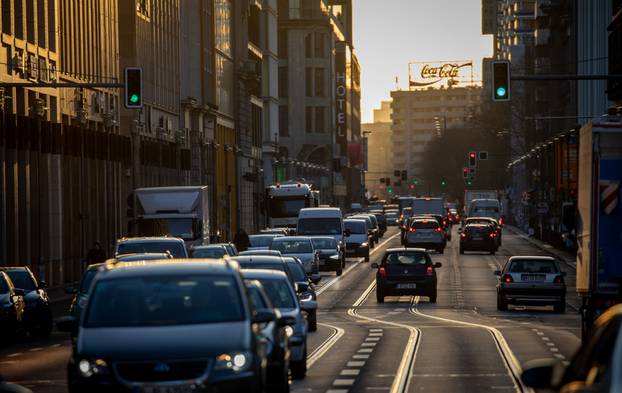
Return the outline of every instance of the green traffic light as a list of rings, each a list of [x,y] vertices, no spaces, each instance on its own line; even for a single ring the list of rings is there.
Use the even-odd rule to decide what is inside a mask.
[[[139,102],[139,98],[138,94],[132,94],[129,99],[132,104],[135,104]]]
[[[496,95],[499,97],[505,97],[507,93],[507,90],[503,87],[498,87],[496,90]]]
[[[392,194],[393,193],[393,189],[389,187],[387,190],[389,194]]]

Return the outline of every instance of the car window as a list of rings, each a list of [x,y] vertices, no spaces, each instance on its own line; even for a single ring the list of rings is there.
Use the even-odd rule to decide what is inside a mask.
[[[305,271],[302,265],[299,263],[295,261],[287,261],[288,267],[293,278],[295,282],[306,282],[307,280],[307,276]]]
[[[244,320],[244,310],[237,283],[232,276],[209,276],[194,275],[190,276],[142,277],[98,281],[93,289],[85,320],[85,327],[124,327],[182,325],[240,321]]]
[[[329,238],[323,239],[325,238],[313,238],[312,241],[315,248],[320,249],[335,249],[337,248],[337,244],[335,240],[336,239]]]
[[[344,227],[349,230],[353,234],[366,234],[367,232],[367,228],[365,223],[360,221],[344,221]]]
[[[268,278],[259,280],[275,308],[290,309],[296,308],[296,301],[289,287],[289,281],[282,279],[266,279]]]
[[[254,285],[253,285],[248,288],[249,290],[250,298],[253,305],[255,309],[262,309],[269,308],[263,297],[260,292],[259,288]]]
[[[25,291],[31,291],[36,289],[36,286],[31,275],[28,271],[22,270],[8,270],[4,272],[9,276],[9,277],[13,283],[14,287],[19,289],[23,289]]]
[[[285,270],[284,265],[280,263],[260,262],[250,262],[246,261],[248,262],[241,262],[239,263],[241,268],[246,269],[261,269],[276,270],[285,272]]]
[[[193,250],[191,257],[194,258],[221,258],[228,254],[224,248],[218,247],[213,247],[211,248],[205,248],[201,249],[201,248]]]
[[[253,247],[269,247],[276,235],[251,235],[250,237],[249,235],[250,246]]]
[[[342,233],[341,220],[340,218],[333,218],[328,217],[324,218],[309,218],[299,219],[297,229],[297,234],[303,236],[326,235],[338,235]]]
[[[5,294],[9,292],[9,287],[4,277],[5,276],[0,275],[0,294]]]
[[[313,249],[310,240],[292,240],[276,241],[276,240],[270,245],[271,249],[279,251],[283,254],[289,254],[312,253]]]
[[[93,280],[97,273],[97,269],[88,269],[84,274],[81,282],[80,289],[80,293],[84,294],[88,292],[92,283]]]
[[[439,225],[437,221],[433,220],[426,220],[422,221],[414,221],[411,226],[412,228],[419,229],[435,229],[439,227]]]
[[[123,254],[146,253],[164,253],[169,252],[176,258],[186,258],[185,246],[181,243],[168,241],[166,242],[123,242],[118,245],[117,255]]]
[[[526,260],[513,260],[511,264],[508,269],[510,273],[557,273],[558,269],[556,263],[552,261]]]
[[[467,226],[464,231],[468,234],[473,235],[481,234],[479,235],[488,234],[491,230],[491,228],[490,227],[480,226]]]
[[[427,265],[428,261],[425,254],[420,252],[391,252],[386,255],[385,262],[388,265]]]

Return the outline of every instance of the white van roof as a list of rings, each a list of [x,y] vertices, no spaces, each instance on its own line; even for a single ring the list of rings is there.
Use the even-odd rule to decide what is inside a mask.
[[[335,217],[342,218],[342,211],[338,208],[332,207],[323,207],[321,208],[305,208],[301,209],[299,213],[298,218],[324,218]]]

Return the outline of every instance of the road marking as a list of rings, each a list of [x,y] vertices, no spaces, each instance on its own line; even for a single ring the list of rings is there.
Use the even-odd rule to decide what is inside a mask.
[[[7,355],[8,358],[16,357],[24,354],[19,352],[17,353],[15,353]]]
[[[56,343],[58,344],[53,344],[48,346],[47,348],[57,348],[61,346],[61,344],[60,344]]]
[[[307,368],[312,367],[314,363],[318,361],[344,334],[345,330],[336,326],[331,325],[323,323],[318,323],[319,325],[328,327],[333,329],[333,334],[326,340],[315,349],[312,353],[308,355],[307,360]]]
[[[362,348],[357,351],[359,353],[366,353],[368,354],[373,352],[373,348]]]
[[[356,369],[345,369],[341,371],[340,375],[345,376],[358,376],[360,372],[360,370]]]
[[[423,313],[417,309],[417,304],[419,300],[419,296],[417,296],[411,305],[410,312],[413,314],[423,317],[442,321],[450,323],[481,328],[487,330],[491,335],[497,345],[498,351],[509,373],[513,380],[515,389],[518,392],[533,392],[533,390],[525,385],[522,381],[520,377],[522,373],[522,368],[516,357],[502,334],[498,329],[485,325],[435,316]]]
[[[333,386],[350,386],[354,384],[355,380],[356,379],[337,379],[333,381]]]
[[[373,342],[364,342],[360,345],[363,347],[375,347],[377,343]]]
[[[362,367],[364,366],[366,362],[364,361],[348,361],[347,366],[348,367]]]
[[[380,340],[380,337],[368,337],[364,340],[367,342],[375,342]]]
[[[370,355],[368,354],[356,354],[351,357],[354,359],[369,359]]]
[[[43,348],[41,347],[34,347],[36,348],[32,348],[28,351],[33,352],[37,352],[43,350]]]

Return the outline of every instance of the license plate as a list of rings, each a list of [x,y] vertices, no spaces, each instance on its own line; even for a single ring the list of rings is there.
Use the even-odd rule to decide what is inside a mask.
[[[414,289],[416,288],[416,284],[414,283],[400,283],[402,284],[397,284],[397,289]]]
[[[528,274],[524,274],[522,275],[521,276],[521,280],[524,281],[534,282],[535,281],[545,281],[546,277],[545,275],[538,275],[534,274],[526,275]]]
[[[475,241],[480,241],[484,239],[481,237],[473,237],[474,242]]]
[[[142,393],[194,393],[195,389],[190,385],[170,386],[160,386],[152,385],[154,386],[147,385],[143,385],[145,386],[141,386],[140,391]]]

